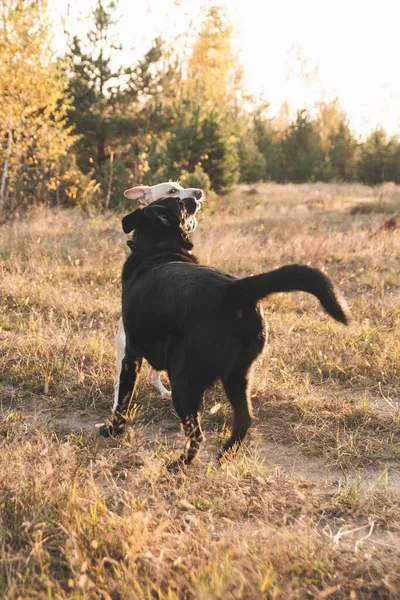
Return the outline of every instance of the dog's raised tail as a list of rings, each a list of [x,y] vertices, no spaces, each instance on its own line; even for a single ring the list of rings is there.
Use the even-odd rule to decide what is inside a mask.
[[[345,300],[329,278],[319,269],[294,264],[284,266],[264,274],[257,275],[234,281],[227,286],[225,294],[225,301],[232,305],[239,306],[249,303],[254,303],[271,294],[282,292],[302,291],[307,292],[317,297],[325,311],[336,320],[347,325],[351,316]]]

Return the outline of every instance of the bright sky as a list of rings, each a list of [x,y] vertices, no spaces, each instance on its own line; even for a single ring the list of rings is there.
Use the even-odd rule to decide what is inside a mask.
[[[235,42],[245,71],[245,81],[249,92],[257,96],[262,96],[271,103],[271,116],[277,113],[283,101],[287,101],[293,110],[305,106],[312,106],[317,100],[338,97],[349,117],[352,128],[358,133],[366,134],[379,123],[391,134],[400,132],[400,0],[225,0],[217,2],[225,6],[236,30]],[[160,34],[168,39],[201,20],[207,0],[119,0],[118,13],[121,19],[117,29],[121,44],[126,48],[133,48],[132,53],[125,53],[128,62],[145,52],[156,35]],[[85,15],[89,13],[91,4],[96,0],[70,0],[72,20],[76,24],[78,11]],[[49,0],[55,25],[67,8],[68,0]],[[57,47],[62,48],[62,33],[59,27],[57,37]],[[295,59],[299,52],[306,65],[301,67],[301,61]],[[303,74],[314,73],[312,82]],[[77,25],[80,32],[82,25]]]

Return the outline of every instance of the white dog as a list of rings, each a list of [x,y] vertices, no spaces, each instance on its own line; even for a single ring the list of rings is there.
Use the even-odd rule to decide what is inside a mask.
[[[168,197],[176,197],[182,199],[193,196],[198,200],[203,199],[203,191],[195,188],[183,188],[178,182],[168,182],[150,186],[137,186],[127,190],[124,193],[125,197],[131,200],[136,200],[143,204],[148,204],[161,198]],[[125,355],[125,333],[122,318],[119,321],[119,328],[115,339],[116,349],[117,379],[116,378],[113,410],[115,410],[118,404],[119,381],[123,359]],[[158,372],[151,368],[149,372],[149,381],[157,390],[161,395],[170,395],[170,392],[166,389],[162,383]]]

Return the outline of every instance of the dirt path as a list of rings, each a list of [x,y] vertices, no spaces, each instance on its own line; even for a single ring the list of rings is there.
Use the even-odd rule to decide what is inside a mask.
[[[273,470],[278,470],[290,479],[331,484],[336,487],[356,483],[361,486],[372,487],[380,483],[387,485],[395,491],[400,491],[400,470],[398,462],[377,460],[365,467],[341,469],[320,457],[304,452],[295,444],[286,445],[268,439],[268,425],[256,423],[250,431],[246,444],[248,451],[264,466]],[[104,421],[110,413],[103,406],[81,410],[59,406],[43,396],[33,394],[22,396],[12,386],[4,385],[0,389],[0,413],[4,419],[10,412],[15,411],[41,425],[45,425],[49,429],[54,431],[60,436],[67,436],[72,433],[93,434],[97,424]],[[157,443],[167,444],[171,450],[179,451],[183,442],[183,435],[179,428],[179,423],[168,409],[170,405],[169,400],[157,400],[163,407],[161,420],[140,418],[137,426],[132,425],[132,429],[138,432],[137,439],[148,446],[153,446]],[[203,465],[214,460],[220,444],[214,441],[212,433],[206,431],[206,438],[200,453],[199,460]],[[382,406],[385,413],[394,409],[384,402]]]

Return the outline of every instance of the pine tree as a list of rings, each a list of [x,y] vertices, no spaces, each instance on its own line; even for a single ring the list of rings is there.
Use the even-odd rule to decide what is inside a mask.
[[[388,140],[386,132],[382,128],[378,127],[370,134],[364,143],[360,146],[358,159],[356,167],[359,180],[366,184],[373,185],[381,183],[385,181],[394,181],[399,182],[400,167],[399,162],[399,144],[396,136]]]
[[[168,73],[170,69],[158,70],[158,64],[163,55],[163,42],[157,38],[151,47],[137,64],[130,68],[112,67],[118,60],[118,53],[121,49],[114,39],[113,32],[116,2],[112,0],[106,4],[102,0],[98,0],[91,14],[92,26],[83,41],[74,35],[71,45],[70,60],[69,91],[74,105],[69,112],[69,118],[80,138],[75,147],[78,163],[83,172],[90,174],[101,184],[104,205],[119,201],[125,188],[134,180],[140,183],[148,167],[149,134],[165,128],[168,122],[161,109],[161,104],[166,94],[159,93],[160,83]]]
[[[174,124],[171,128],[166,143],[166,155],[165,159],[168,166],[168,171],[172,179],[178,178],[182,170],[192,172],[196,165],[200,164],[205,157],[204,152],[205,152],[202,132],[203,108],[193,97],[186,97],[174,106]]]
[[[150,169],[145,178],[150,181],[165,177],[177,180],[184,171],[191,175],[200,166],[210,179],[213,189],[218,193],[227,193],[237,181],[239,173],[238,157],[236,147],[236,139],[231,138],[225,130],[223,121],[215,110],[205,114],[204,106],[191,96],[182,98],[175,106],[173,113],[173,124],[165,141],[153,141],[149,159]]]
[[[281,148],[282,166],[282,180],[296,183],[312,181],[320,178],[324,162],[324,157],[321,145],[320,136],[314,124],[311,120],[305,109],[298,111],[296,121],[290,126],[289,130],[283,139]]]
[[[266,161],[266,166],[264,180],[279,181],[281,178],[281,140],[282,134],[274,126],[274,122],[265,115],[269,105],[261,105],[255,112],[253,118],[254,135],[258,149]]]
[[[224,130],[224,125],[219,119],[216,113],[212,111],[202,123],[202,131],[203,153],[201,159],[201,164],[205,172],[210,178],[213,188],[217,193],[226,194],[230,191],[239,178],[239,163],[236,145],[236,138],[228,137]]]
[[[260,151],[257,145],[254,129],[253,127],[249,127],[241,137],[238,142],[237,146],[238,150],[240,169],[240,181],[247,183],[255,183],[266,179],[267,161],[264,155]]]
[[[319,102],[317,105],[318,112],[315,122],[316,128],[320,135],[321,147],[324,154],[324,163],[320,175],[321,179],[328,181],[334,179],[351,180],[354,175],[354,157],[357,144],[350,130],[346,115],[340,106],[337,98],[330,102]]]
[[[400,185],[400,141],[398,136],[394,136],[390,139],[389,146],[389,157],[387,174],[388,180]]]
[[[69,92],[73,101],[73,107],[69,113],[69,117],[80,137],[79,141],[76,146],[79,166],[85,171],[89,171],[94,167],[102,167],[109,158],[111,150],[110,144],[119,128],[123,131],[127,131],[128,122],[118,114],[116,107],[120,100],[122,70],[111,68],[112,52],[120,49],[113,43],[112,28],[115,24],[112,16],[116,8],[116,3],[112,0],[105,6],[102,0],[98,0],[92,12],[92,28],[88,32],[84,41],[80,40],[77,36],[73,37],[69,58],[71,62],[71,71],[69,79]]]
[[[329,145],[327,155],[329,163],[329,179],[335,178],[345,181],[350,181],[354,179],[355,173],[355,156],[357,143],[350,130],[347,119],[343,118],[338,125],[337,129],[330,132],[329,137]]]

